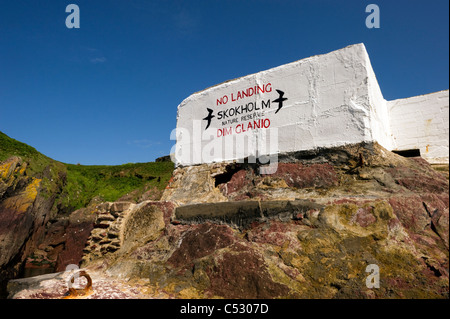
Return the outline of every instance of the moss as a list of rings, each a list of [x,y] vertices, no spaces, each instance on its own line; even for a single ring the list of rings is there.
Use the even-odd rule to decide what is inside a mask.
[[[62,213],[69,213],[74,210],[85,207],[95,198],[99,198],[105,201],[115,201],[123,196],[133,192],[133,197],[136,201],[142,194],[150,189],[154,189],[163,192],[171,177],[174,166],[172,162],[131,163],[122,165],[108,166],[97,165],[93,166],[66,164],[56,161],[40,153],[32,147],[24,143],[15,140],[0,132],[0,162],[17,155],[26,163],[16,174],[30,176],[41,180],[40,194],[45,198],[56,197],[54,209]],[[2,176],[8,173],[8,164],[4,164],[0,169]]]

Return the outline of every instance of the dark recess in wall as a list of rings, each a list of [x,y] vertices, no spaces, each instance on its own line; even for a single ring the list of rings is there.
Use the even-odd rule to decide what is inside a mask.
[[[419,157],[421,156],[420,151],[419,149],[412,149],[408,150],[393,150],[392,152],[404,157]]]

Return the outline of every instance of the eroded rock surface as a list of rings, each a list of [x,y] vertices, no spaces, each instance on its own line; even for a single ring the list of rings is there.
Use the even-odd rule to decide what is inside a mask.
[[[131,287],[138,287],[139,294],[126,290],[126,297],[137,298],[430,298],[449,298],[448,216],[449,210],[448,178],[420,159],[401,157],[372,144],[290,155],[280,159],[279,171],[272,175],[260,175],[258,165],[230,163],[177,168],[161,202],[147,201],[139,203],[103,203],[96,213],[97,218],[85,249],[82,266],[88,271],[107,274],[106,282],[124,281]],[[369,288],[366,284],[368,265],[377,265],[380,270],[380,288]],[[45,287],[50,297],[61,293],[57,283]],[[30,288],[26,296],[40,299],[45,296]],[[115,249],[106,249],[114,240],[118,240]],[[16,299],[24,295],[12,294]]]
[[[45,236],[45,226],[54,215],[52,209],[55,197],[65,178],[65,174],[59,174],[57,163],[48,166],[39,176],[28,176],[27,163],[18,157],[11,157],[0,164],[0,292],[4,289],[5,280],[17,276],[27,256],[35,250]]]

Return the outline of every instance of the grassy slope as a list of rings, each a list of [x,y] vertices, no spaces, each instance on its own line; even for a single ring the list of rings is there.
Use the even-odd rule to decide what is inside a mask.
[[[151,162],[145,163],[126,164],[115,166],[90,166],[66,164],[67,170],[67,183],[61,198],[63,206],[69,206],[73,208],[78,208],[86,206],[92,198],[99,196],[106,201],[114,201],[124,195],[129,193],[134,190],[138,190],[142,192],[146,189],[151,188],[164,189],[170,178],[174,167],[172,162]]]
[[[112,166],[92,166],[65,164],[55,161],[39,152],[31,146],[15,140],[0,132],[0,161],[3,161],[12,156],[18,156],[28,163],[27,173],[31,176],[42,176],[42,173],[48,165],[54,165],[56,169],[51,170],[56,173],[52,178],[58,176],[56,174],[58,170],[66,173],[67,177],[65,186],[57,201],[60,210],[68,212],[86,206],[93,198],[98,196],[107,201],[114,201],[126,194],[134,190],[140,190],[142,193],[145,189],[154,188],[161,190],[164,189],[171,176],[173,169],[173,163],[169,162],[161,162],[137,163]]]
[[[9,137],[5,134],[0,131],[0,162],[3,161],[12,156],[17,156],[21,158],[28,163],[27,172],[30,176],[35,176],[41,174],[45,168],[53,162],[55,162],[52,159],[40,153],[32,147],[26,144],[13,139]]]

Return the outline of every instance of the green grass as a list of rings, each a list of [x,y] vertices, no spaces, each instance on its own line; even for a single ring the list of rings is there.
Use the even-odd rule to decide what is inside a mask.
[[[0,162],[5,160],[12,156],[17,156],[21,158],[28,163],[27,174],[31,176],[36,176],[41,174],[48,165],[55,161],[39,152],[34,148],[24,143],[18,141],[9,137],[5,134],[0,131]]]
[[[66,164],[58,162],[40,153],[32,147],[24,143],[15,140],[0,132],[0,162],[12,156],[18,156],[28,163],[26,174],[34,177],[43,178],[42,184],[46,189],[49,196],[58,189],[58,185],[62,184],[61,176],[66,176],[65,182],[62,186],[62,191],[57,195],[56,204],[60,212],[66,213],[88,205],[91,200],[96,197],[106,201],[114,201],[133,191],[138,194],[142,194],[145,190],[152,189],[163,190],[171,177],[174,166],[172,162],[160,162],[134,163],[112,166],[93,166]]]
[[[118,199],[122,196],[136,190],[142,193],[145,189],[154,188],[159,190],[163,190],[167,184],[171,176],[174,167],[172,162],[151,162],[147,163],[141,163],[127,164],[115,166],[88,166],[67,164],[67,182],[62,197],[64,206],[69,206],[76,209],[84,207],[95,197],[99,197],[106,201],[114,201]]]

